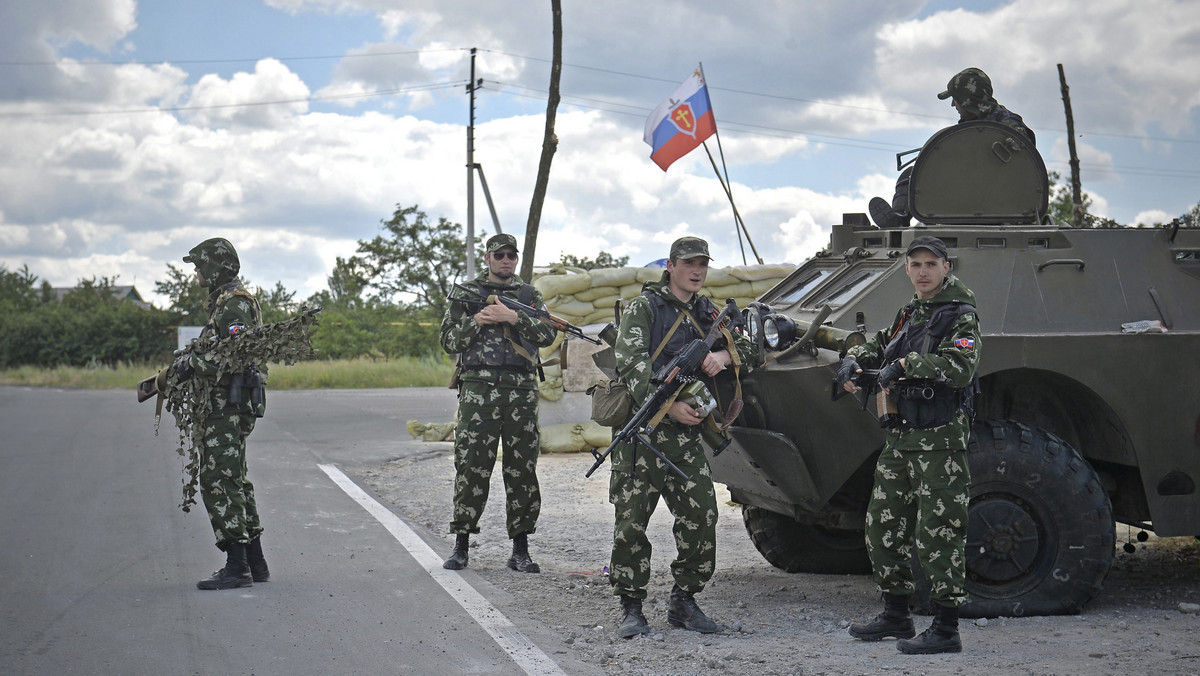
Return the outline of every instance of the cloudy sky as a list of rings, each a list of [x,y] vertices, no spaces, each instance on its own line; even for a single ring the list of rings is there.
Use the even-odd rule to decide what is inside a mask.
[[[402,204],[466,225],[466,136],[470,48],[477,48],[476,159],[483,167],[504,231],[523,236],[540,154],[551,56],[550,2],[530,0],[229,0],[142,3],[135,0],[43,0],[0,5],[0,265],[29,270],[59,287],[93,276],[114,276],[162,304],[152,288],[192,245],[222,235],[237,244],[248,281],[267,288],[280,281],[300,298],[324,288],[336,256],[348,257]],[[974,65],[991,74],[998,101],[1024,116],[1050,169],[1068,176],[1066,126],[1056,64],[1063,63],[1070,88],[1084,190],[1094,198],[1094,212],[1127,223],[1166,221],[1200,201],[1200,3],[1189,0],[1028,0],[963,2],[906,0],[606,1],[563,0],[563,68],[554,160],[536,256],[538,264],[608,251],[640,265],[663,256],[671,240],[685,233],[708,237],[718,266],[742,262],[729,205],[701,148],[663,172],[651,162],[642,134],[646,116],[702,61],[737,206],[765,262],[801,261],[822,247],[843,212],[864,212],[871,196],[892,194],[896,153],[919,147],[932,132],[957,120],[951,107],[935,97],[955,71]],[[487,236],[493,228],[477,181],[475,229]]]

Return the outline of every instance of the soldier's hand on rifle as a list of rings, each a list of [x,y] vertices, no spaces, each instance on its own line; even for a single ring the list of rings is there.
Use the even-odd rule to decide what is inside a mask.
[[[881,370],[878,375],[878,381],[881,387],[886,389],[893,383],[903,377],[905,372],[905,366],[904,359],[900,359],[893,362]]]
[[[480,325],[503,324],[505,323],[515,325],[518,321],[519,317],[516,311],[502,304],[497,303],[486,305],[474,316],[476,323]]]
[[[854,356],[847,356],[842,361],[837,373],[837,381],[841,388],[847,392],[852,394],[856,392],[858,388],[852,380],[855,376],[863,372]]]
[[[699,424],[703,421],[703,417],[699,416],[696,410],[684,402],[675,401],[668,410],[667,414],[677,422],[684,425],[694,426]]]
[[[171,366],[175,372],[178,382],[183,382],[189,379],[193,373],[194,369],[191,363],[191,354],[185,354],[178,357]]]
[[[721,349],[720,351],[707,353],[703,359],[700,367],[703,372],[710,377],[716,375],[726,368],[732,362],[729,352]]]

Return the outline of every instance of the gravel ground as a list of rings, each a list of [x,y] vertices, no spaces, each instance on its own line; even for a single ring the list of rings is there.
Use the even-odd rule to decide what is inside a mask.
[[[607,499],[607,465],[585,480],[584,473],[593,461],[588,454],[543,455],[538,465],[544,504],[537,534],[530,538],[531,553],[542,569],[541,575],[519,574],[504,567],[511,545],[504,532],[501,474],[494,474],[491,501],[472,544],[470,566],[483,580],[506,592],[513,601],[501,609],[518,624],[537,622],[561,644],[542,647],[550,654],[567,654],[585,666],[586,673],[657,674],[977,674],[1200,674],[1200,618],[1193,604],[1200,604],[1200,544],[1191,538],[1152,539],[1130,554],[1118,548],[1116,562],[1099,596],[1079,615],[961,621],[962,654],[912,657],[898,652],[892,640],[866,644],[847,636],[849,622],[871,618],[881,610],[881,599],[868,576],[788,574],[771,567],[758,554],[744,530],[739,507],[719,488],[718,569],[708,588],[696,598],[707,614],[726,628],[722,633],[707,636],[669,627],[665,607],[672,583],[668,568],[674,553],[670,514],[662,504],[651,521],[652,575],[645,611],[653,632],[628,641],[614,637],[620,609],[603,572],[610,553],[613,510]],[[454,540],[446,531],[451,512],[453,467],[450,443],[437,442],[418,459],[392,462],[356,473],[395,512],[424,527],[444,543],[440,553],[448,556]],[[918,632],[928,625],[929,617],[917,617]],[[1126,527],[1118,525],[1118,541],[1126,540]]]

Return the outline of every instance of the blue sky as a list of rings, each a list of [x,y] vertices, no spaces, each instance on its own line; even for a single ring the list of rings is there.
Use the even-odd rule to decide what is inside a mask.
[[[503,228],[522,237],[539,156],[551,51],[549,3],[520,0],[267,0],[150,3],[131,0],[55,0],[0,5],[0,222],[0,263],[64,286],[92,276],[115,276],[148,294],[190,246],[209,236],[226,236],[239,246],[248,280],[266,287],[280,281],[303,297],[323,287],[336,257],[351,255],[400,204],[466,224],[465,135],[469,47],[478,47],[476,160],[484,166]],[[555,155],[536,262],[606,250],[639,264],[660,258],[672,239],[687,232],[711,239],[717,265],[740,263],[730,210],[701,150],[663,172],[652,164],[640,134],[647,114],[703,61],[738,207],[766,262],[802,261],[827,243],[830,225],[877,195],[891,196],[896,152],[914,148],[957,116],[936,94],[961,67],[980,66],[992,76],[998,101],[1024,116],[1050,169],[1067,173],[1065,124],[1056,65],[1063,62],[1071,92],[1085,187],[1097,213],[1126,223],[1170,220],[1200,201],[1200,6],[1185,0],[1019,0],[976,3],[873,0],[853,3],[777,0],[735,6],[717,0],[583,3],[564,0],[564,63]],[[480,193],[476,198],[476,228],[486,234],[492,229]]]

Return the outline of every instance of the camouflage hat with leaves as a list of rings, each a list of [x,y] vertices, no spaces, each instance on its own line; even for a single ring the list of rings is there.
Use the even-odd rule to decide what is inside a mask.
[[[947,89],[937,95],[939,99],[953,98],[961,109],[978,117],[985,115],[995,110],[998,104],[993,96],[993,89],[991,81],[988,75],[980,69],[974,67],[962,70],[951,78],[947,85]]]
[[[236,278],[240,270],[240,263],[236,250],[230,242],[223,238],[211,238],[202,242],[190,250],[187,255],[183,257],[183,262],[194,264],[205,278],[215,285],[222,284]]]

